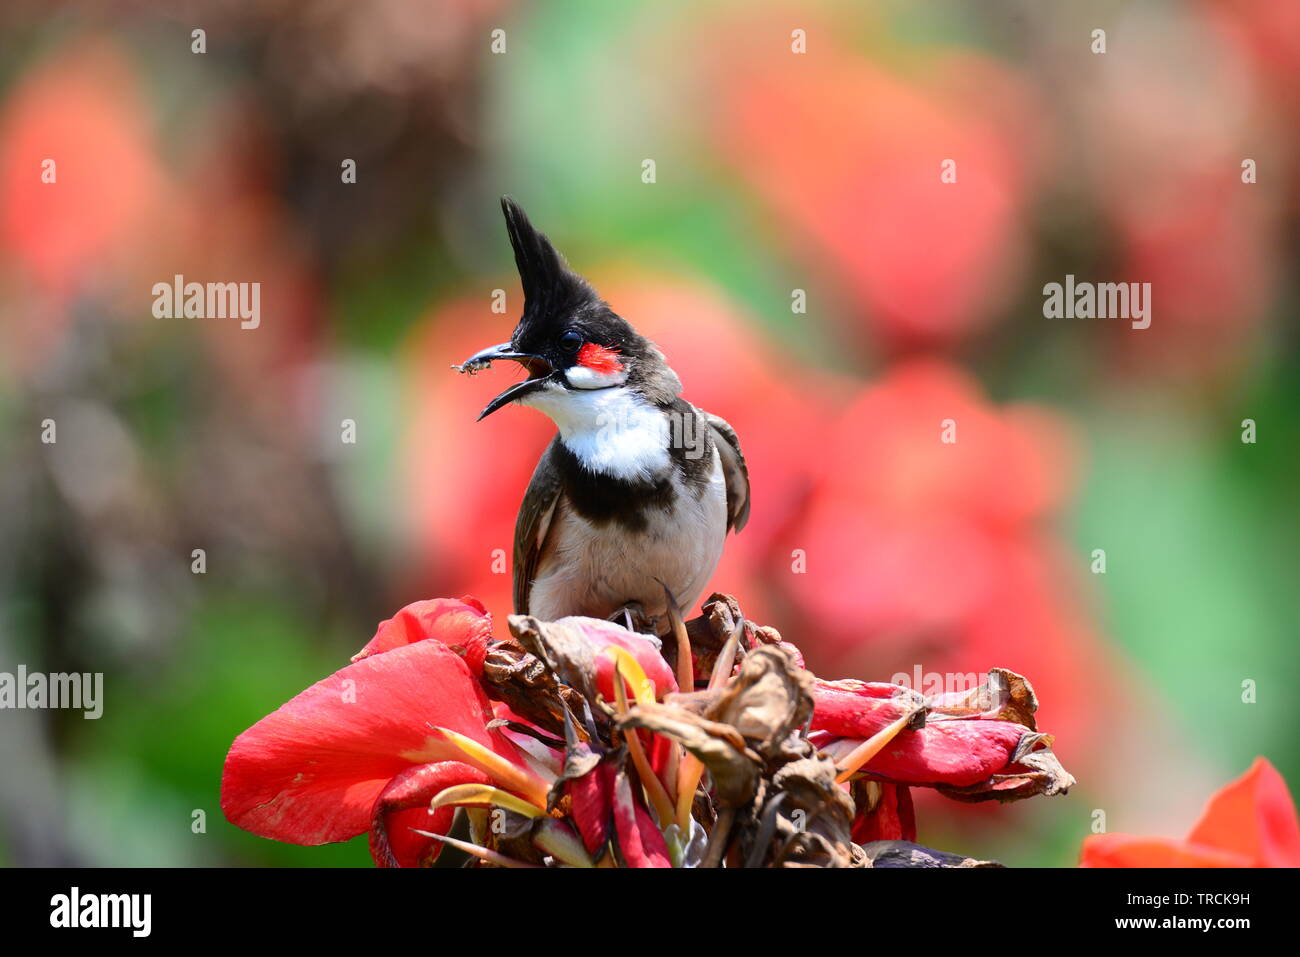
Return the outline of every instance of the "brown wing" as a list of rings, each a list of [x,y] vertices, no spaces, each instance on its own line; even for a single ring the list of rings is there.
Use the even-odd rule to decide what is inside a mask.
[[[738,532],[746,525],[750,509],[750,487],[747,467],[737,434],[723,418],[701,410],[706,417],[712,430],[712,435],[719,450],[727,490],[728,527]]]
[[[528,614],[528,597],[538,570],[553,516],[560,497],[561,485],[559,473],[553,461],[553,451],[559,439],[557,435],[540,459],[531,479],[518,514],[515,532],[513,572],[513,601],[515,614]]]

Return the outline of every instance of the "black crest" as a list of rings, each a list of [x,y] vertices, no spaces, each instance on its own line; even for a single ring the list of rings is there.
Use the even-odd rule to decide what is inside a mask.
[[[500,200],[525,297],[523,313],[511,341],[517,351],[545,354],[550,362],[563,368],[573,357],[560,357],[555,351],[555,339],[567,329],[575,329],[587,339],[618,351],[628,371],[628,381],[656,404],[671,403],[681,390],[680,382],[656,347],[634,330],[630,323],[614,312],[582,277],[573,272],[546,236],[533,227],[520,205],[507,195]]]
[[[522,322],[528,322],[575,311],[580,305],[599,299],[586,281],[572,271],[547,237],[533,226],[521,206],[509,196],[502,196],[501,204],[523,289],[525,301]]]

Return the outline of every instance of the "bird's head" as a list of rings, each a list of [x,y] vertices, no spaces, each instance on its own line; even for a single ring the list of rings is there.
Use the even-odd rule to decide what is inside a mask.
[[[596,391],[621,389],[653,404],[666,404],[680,392],[681,384],[657,348],[610,308],[584,279],[572,271],[545,235],[534,228],[521,207],[510,197],[502,197],[502,207],[524,294],[524,311],[509,341],[478,351],[459,367],[469,372],[506,358],[517,362],[527,371],[529,377],[500,393],[480,414],[480,420],[510,402],[534,406],[558,422],[575,416],[580,408],[588,407]]]

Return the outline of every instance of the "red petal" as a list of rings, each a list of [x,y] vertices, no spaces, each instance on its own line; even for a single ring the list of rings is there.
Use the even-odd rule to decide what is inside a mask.
[[[1284,779],[1266,759],[1259,757],[1243,776],[1227,785],[1214,795],[1188,837],[1188,842],[1237,853],[1244,856],[1260,867],[1300,867],[1300,827],[1295,806]]]
[[[1011,721],[974,718],[949,720],[932,718],[921,730],[903,730],[861,770],[898,782],[920,785],[944,784],[961,787],[980,783],[993,774],[1007,772],[1011,758],[1027,729]],[[858,740],[870,738],[904,713],[909,700],[897,685],[864,682],[848,679],[833,682],[817,679],[814,690],[815,708],[811,729]]]
[[[444,807],[430,813],[426,806],[395,811],[386,816],[384,838],[378,843],[374,829],[370,832],[370,853],[377,867],[386,868],[417,868],[433,866],[445,846],[444,842],[416,833],[416,829],[437,834],[448,834],[452,829],[456,808]]]
[[[867,739],[901,716],[909,699],[897,697],[905,690],[897,685],[882,683],[871,683],[850,679],[831,681],[817,679],[814,688],[815,709],[811,726],[812,730],[824,730],[838,736]]]
[[[222,781],[222,810],[231,822],[258,835],[297,844],[315,844],[348,839],[368,829],[373,803],[390,780],[413,765],[464,758],[460,749],[429,732],[433,725],[459,732],[522,765],[515,748],[502,735],[484,729],[492,716],[486,699],[463,660],[438,641],[423,641],[357,661],[309,688],[236,738],[227,756]]]
[[[674,753],[678,750],[678,745],[664,735],[654,734],[644,731],[638,731],[639,739],[647,752],[650,764],[661,781],[667,781],[666,775]]]
[[[601,650],[610,645],[616,645],[630,652],[641,666],[647,678],[654,684],[657,698],[677,690],[675,676],[655,644],[646,637],[638,635],[615,623],[599,619],[580,617],[570,617],[559,621],[578,630],[592,648],[596,664],[596,689],[610,701],[615,700],[614,687],[615,662],[610,656],[600,654]]]
[[[636,866],[655,868],[672,868],[667,846],[662,834],[648,811],[638,803],[635,809],[640,841],[640,852],[643,862]]]
[[[571,815],[579,830],[586,848],[593,856],[599,856],[599,851],[608,842],[612,807],[614,768],[606,763],[602,763],[585,775],[566,781],[565,788],[571,799]]]
[[[443,789],[460,784],[489,782],[488,776],[477,769],[459,762],[445,761],[408,768],[389,781],[375,801],[371,814],[369,845],[372,858],[378,867],[413,867],[428,866],[435,862],[443,847],[444,843],[414,832],[413,828],[443,835],[451,828],[455,807],[445,807],[429,813],[428,803]]]
[[[1023,726],[1011,722],[995,720],[952,720],[932,722],[917,732],[904,730],[861,770],[898,782],[921,785],[943,784],[959,787],[974,785],[997,773],[1006,773],[1020,740],[1027,731]]]
[[[470,595],[458,599],[439,598],[415,602],[404,607],[392,617],[379,625],[374,637],[352,658],[353,662],[420,641],[430,639],[440,641],[466,660],[475,676],[481,675],[487,645],[491,638],[491,617],[482,604]]]
[[[1134,836],[1122,834],[1090,835],[1082,846],[1080,867],[1132,868],[1177,868],[1238,867],[1251,866],[1250,859],[1234,853],[1196,845],[1178,839]]]
[[[852,823],[851,837],[854,842],[860,844],[878,840],[902,840],[916,842],[916,830],[914,810],[909,787],[885,783],[880,801],[873,811],[866,811],[862,804]]]
[[[627,866],[635,868],[669,868],[671,864],[666,844],[661,833],[646,810],[634,799],[626,773],[620,771],[616,777],[613,799],[614,817],[620,853]]]

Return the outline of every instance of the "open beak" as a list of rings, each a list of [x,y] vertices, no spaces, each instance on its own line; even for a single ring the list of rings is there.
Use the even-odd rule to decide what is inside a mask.
[[[529,377],[507,389],[491,401],[478,416],[479,421],[503,406],[541,388],[543,382],[553,371],[551,364],[539,355],[515,352],[511,343],[506,342],[481,350],[464,361],[458,368],[463,372],[475,372],[488,367],[496,360],[512,360],[521,364],[529,372]]]

